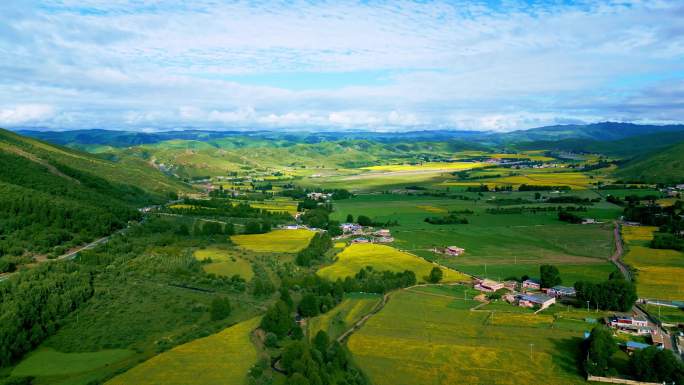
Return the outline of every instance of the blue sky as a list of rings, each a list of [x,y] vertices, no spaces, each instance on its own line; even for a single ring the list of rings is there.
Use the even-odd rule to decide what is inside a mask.
[[[161,130],[188,127],[215,129],[300,129],[315,130],[360,129],[378,130],[473,129],[502,131],[546,125],[612,120],[642,123],[671,123],[684,121],[684,2],[655,0],[552,1],[380,1],[234,2],[211,0],[187,1],[135,0],[3,0],[0,9],[0,127],[93,128],[140,130]]]

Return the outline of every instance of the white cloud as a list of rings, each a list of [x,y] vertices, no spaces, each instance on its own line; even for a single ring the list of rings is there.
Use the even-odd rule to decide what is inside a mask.
[[[24,104],[22,105],[17,105],[9,107],[0,108],[0,124],[9,125],[27,124],[34,123],[39,123],[55,116],[55,110],[52,106],[37,104]]]

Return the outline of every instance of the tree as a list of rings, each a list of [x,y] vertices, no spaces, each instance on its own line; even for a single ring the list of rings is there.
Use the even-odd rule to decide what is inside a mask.
[[[535,200],[537,200],[541,199],[541,193],[539,192],[535,192],[534,197]]]
[[[648,382],[669,382],[679,384],[683,383],[684,379],[684,369],[680,363],[670,350],[662,350],[654,346],[647,347],[649,348],[634,352],[630,359],[629,366],[632,373],[638,380]]]
[[[432,283],[437,283],[441,281],[443,277],[443,272],[439,267],[435,266],[434,266],[430,272],[429,276],[428,277],[428,281]]]
[[[231,306],[228,298],[215,297],[212,301],[210,310],[211,318],[213,321],[225,319],[230,315],[231,311]]]
[[[328,335],[325,331],[321,330],[320,329],[314,338],[313,342],[314,348],[315,348],[320,352],[324,354],[325,354],[328,348],[330,340]]]
[[[557,285],[561,284],[562,282],[559,271],[556,266],[550,265],[540,265],[540,281],[541,287],[546,288],[550,288]]]
[[[307,317],[315,316],[319,314],[319,302],[317,296],[310,293],[308,293],[303,296],[298,308],[299,312],[302,316]]]
[[[610,369],[609,365],[611,356],[617,351],[618,347],[609,329],[604,326],[597,326],[592,331],[586,343],[586,350],[585,369],[589,374],[602,376],[609,374]]]
[[[253,221],[249,221],[245,226],[244,234],[257,234],[261,232],[261,226],[259,222]]]
[[[290,315],[288,307],[284,302],[280,300],[269,308],[262,319],[260,327],[267,332],[271,332],[275,334],[279,337],[285,336],[294,325],[294,322]]]
[[[363,215],[359,215],[357,218],[357,221],[359,225],[364,226],[372,226],[373,223],[371,219],[367,216]]]
[[[346,222],[349,223],[353,223],[354,221],[353,215],[352,214],[348,214],[346,217]]]

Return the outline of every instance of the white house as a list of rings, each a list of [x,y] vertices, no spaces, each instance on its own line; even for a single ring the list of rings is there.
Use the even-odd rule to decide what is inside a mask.
[[[573,287],[569,287],[557,285],[547,290],[547,294],[550,296],[557,297],[573,297],[576,295],[576,291]]]
[[[476,289],[481,291],[490,292],[494,292],[503,288],[504,288],[504,284],[499,282],[487,279],[484,279],[480,281],[473,287]]]
[[[638,334],[651,334],[651,328],[648,324],[648,320],[642,317],[637,317],[626,315],[616,315],[611,316],[608,320],[608,324],[609,326],[618,330]]]
[[[444,249],[445,254],[453,256],[458,256],[462,255],[465,251],[465,249],[455,246],[449,246]]]
[[[526,294],[518,295],[518,305],[524,307],[533,307],[537,306],[541,309],[545,309],[555,303],[556,298],[541,294],[533,295]]]
[[[523,288],[530,289],[534,289],[539,290],[541,287],[540,281],[539,281],[535,279],[528,279],[524,281],[523,280],[522,286]]]

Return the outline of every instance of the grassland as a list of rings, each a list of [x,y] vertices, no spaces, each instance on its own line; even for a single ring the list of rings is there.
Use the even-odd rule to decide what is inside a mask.
[[[263,234],[237,235],[230,237],[235,244],[244,249],[256,252],[269,252],[296,253],[307,247],[311,239],[316,234],[312,231],[301,229],[295,230],[276,230]]]
[[[684,300],[684,283],[681,278],[684,274],[684,253],[675,250],[657,249],[652,249],[647,246],[657,228],[644,226],[622,226],[622,232],[627,250],[624,260],[628,264],[638,270],[636,279],[638,295],[642,298],[647,298],[671,300]]]
[[[312,339],[320,329],[326,331],[331,338],[336,338],[362,317],[370,312],[381,300],[381,296],[376,294],[351,293],[345,296],[344,300],[333,309],[321,315],[307,320],[307,334]]]
[[[198,249],[193,254],[196,259],[201,261],[209,259],[212,261],[203,265],[204,272],[222,276],[232,276],[236,274],[248,281],[252,278],[254,274],[250,263],[244,259],[231,255],[229,251],[217,248]]]
[[[407,385],[471,383],[520,384],[537,383],[542,377],[545,384],[582,384],[586,381],[581,375],[576,363],[584,330],[590,330],[591,325],[584,322],[585,312],[573,311],[567,314],[542,313],[537,315],[514,312],[469,311],[479,302],[464,298],[463,287],[435,292],[426,292],[412,289],[395,293],[384,309],[374,316],[347,342],[356,361],[376,385]]]
[[[621,210],[612,204],[601,202],[589,207],[588,211],[581,214],[607,222],[606,224],[588,225],[571,225],[558,221],[556,211],[499,215],[491,214],[485,210],[498,206],[485,202],[491,199],[522,199],[525,203],[504,207],[529,206],[553,206],[553,204],[534,203],[534,193],[486,193],[482,198],[476,193],[462,193],[468,200],[385,194],[381,195],[364,195],[336,203],[335,219],[342,220],[349,214],[356,216],[364,214],[379,222],[397,221],[400,225],[391,228],[395,246],[425,258],[470,274],[498,279],[524,275],[534,276],[538,274],[540,264],[549,263],[558,265],[566,285],[570,285],[579,279],[603,280],[615,269],[608,260],[613,251],[612,224],[608,222],[617,217]],[[449,211],[460,212],[470,210],[473,214],[456,214],[466,217],[470,223],[464,225],[432,225],[424,222],[425,217],[444,215]],[[436,254],[430,249],[453,245],[466,248],[465,254],[457,258]],[[584,197],[595,197],[593,192],[583,191],[572,194]]]
[[[398,272],[406,270],[411,270],[415,272],[416,276],[419,281],[429,274],[434,265],[416,256],[396,249],[390,246],[366,243],[367,244],[353,244],[349,246],[337,255],[337,260],[331,265],[324,267],[316,273],[320,276],[332,280],[352,276],[365,267],[370,266],[377,270],[388,270]],[[466,281],[468,277],[456,271],[449,269],[445,269],[443,280],[447,282]]]
[[[235,325],[223,331],[211,336],[195,340],[154,357],[106,383],[108,385],[126,385],[130,384],[145,385],[185,385],[189,383],[200,385],[229,384],[245,384],[247,372],[257,359],[257,352],[250,338],[251,331],[258,326],[259,318],[254,318]]]
[[[38,378],[33,383],[44,383],[61,384],[68,377],[68,383],[87,383],[90,379],[89,374],[103,367],[118,364],[134,355],[134,351],[123,349],[111,349],[94,352],[76,353],[64,353],[48,348],[39,348],[23,359],[12,371],[11,375],[17,377],[33,377]]]
[[[650,304],[646,305],[647,312],[652,316],[658,318],[661,322],[673,324],[677,324],[684,323],[684,310],[678,308],[665,306],[661,306]]]

